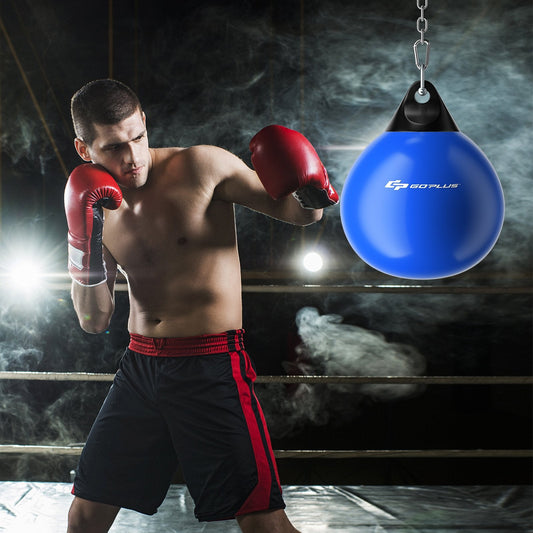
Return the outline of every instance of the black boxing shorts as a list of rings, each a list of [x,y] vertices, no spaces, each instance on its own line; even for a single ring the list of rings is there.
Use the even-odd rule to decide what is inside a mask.
[[[154,514],[165,497],[179,462],[189,491],[195,503],[195,516],[201,521],[223,520],[252,512],[284,508],[276,465],[264,417],[253,387],[256,375],[243,343],[243,329],[220,334],[170,339],[148,338],[133,334],[109,392],[91,430],[81,456],[75,478],[73,494],[84,499],[135,510],[145,514]]]

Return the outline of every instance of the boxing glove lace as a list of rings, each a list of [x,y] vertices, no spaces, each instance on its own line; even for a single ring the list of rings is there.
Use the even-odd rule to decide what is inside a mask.
[[[252,164],[266,191],[276,200],[292,193],[304,208],[313,209],[319,209],[338,203],[338,195],[330,183],[327,172],[311,143],[299,132],[279,125],[271,125],[262,129],[252,138],[250,145]]]
[[[122,201],[122,192],[113,178],[103,167],[90,163],[77,166],[70,175],[66,185],[64,199],[66,216],[68,225],[68,263],[70,276],[77,282],[86,286],[94,286],[106,281],[107,277],[103,256],[102,241],[104,215],[103,208],[117,209]]]

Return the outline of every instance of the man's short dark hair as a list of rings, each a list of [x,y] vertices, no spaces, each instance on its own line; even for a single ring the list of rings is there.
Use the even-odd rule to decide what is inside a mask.
[[[95,139],[96,135],[94,124],[111,125],[116,124],[132,115],[137,110],[141,110],[141,106],[137,95],[126,85],[118,81],[110,79],[102,79],[89,82],[75,93],[71,100],[71,115],[76,136],[90,146]]]

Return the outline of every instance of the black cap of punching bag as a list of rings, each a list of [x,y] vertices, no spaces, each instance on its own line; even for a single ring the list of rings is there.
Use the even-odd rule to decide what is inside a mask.
[[[386,131],[401,131],[418,132],[441,131],[460,131],[450,114],[433,84],[425,82],[426,89],[429,93],[430,99],[425,103],[416,102],[415,95],[420,87],[420,82],[413,83],[404,98],[396,112]]]

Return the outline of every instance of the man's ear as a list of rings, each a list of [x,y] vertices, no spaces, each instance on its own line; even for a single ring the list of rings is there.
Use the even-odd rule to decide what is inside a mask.
[[[79,138],[75,138],[74,141],[75,148],[77,152],[82,159],[87,162],[90,162],[92,159],[90,155],[88,146],[84,141]]]

